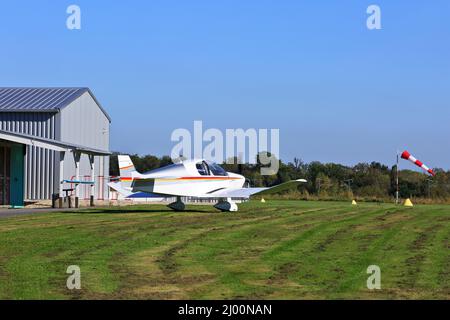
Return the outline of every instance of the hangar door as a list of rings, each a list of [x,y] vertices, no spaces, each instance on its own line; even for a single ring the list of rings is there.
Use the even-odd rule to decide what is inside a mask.
[[[23,206],[24,202],[24,157],[25,145],[20,145],[13,144],[9,145],[0,145],[0,205]]]
[[[0,146],[0,205],[6,205],[10,204],[10,164],[11,148],[8,146]]]

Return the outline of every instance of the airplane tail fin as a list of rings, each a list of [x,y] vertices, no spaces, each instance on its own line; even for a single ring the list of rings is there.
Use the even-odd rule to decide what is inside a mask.
[[[131,159],[128,155],[118,155],[118,160],[120,175],[120,180],[122,184],[122,187],[127,188],[131,188],[131,184],[133,180],[133,173],[137,172]]]

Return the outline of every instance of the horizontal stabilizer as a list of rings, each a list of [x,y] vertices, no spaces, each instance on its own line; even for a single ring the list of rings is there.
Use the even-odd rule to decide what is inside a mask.
[[[171,197],[171,195],[159,194],[152,193],[148,192],[133,192],[124,188],[123,187],[121,182],[111,182],[107,184],[113,189],[119,193],[125,198],[129,199],[146,198],[158,198]]]
[[[123,187],[121,182],[111,182],[107,185],[113,189],[118,192],[125,197],[132,195],[132,193],[131,191],[124,188]]]

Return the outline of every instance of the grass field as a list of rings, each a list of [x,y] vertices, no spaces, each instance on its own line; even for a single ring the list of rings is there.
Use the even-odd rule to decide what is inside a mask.
[[[32,215],[0,219],[0,299],[168,299],[365,299],[450,299],[450,206],[417,206],[411,209],[391,205],[363,204],[353,207],[347,203],[327,202],[271,201],[264,204],[255,201],[241,205],[238,213],[220,213],[207,206],[190,206],[188,212],[175,213],[162,206],[139,206]],[[82,289],[70,291],[66,287],[66,268],[70,265],[80,265]],[[366,288],[367,267],[374,264],[381,268],[381,290],[371,291]]]

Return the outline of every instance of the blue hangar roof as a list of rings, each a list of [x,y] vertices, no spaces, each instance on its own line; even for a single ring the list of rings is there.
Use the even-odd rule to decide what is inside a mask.
[[[89,88],[82,87],[78,88],[38,88],[30,87],[14,88],[0,87],[0,112],[58,112],[86,92],[87,92],[91,95],[110,122],[111,119],[92,93]]]

